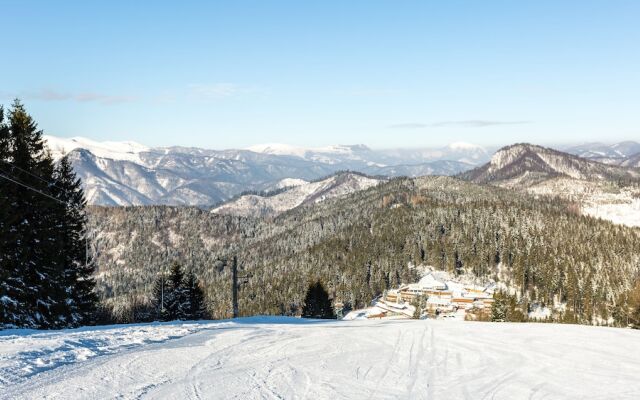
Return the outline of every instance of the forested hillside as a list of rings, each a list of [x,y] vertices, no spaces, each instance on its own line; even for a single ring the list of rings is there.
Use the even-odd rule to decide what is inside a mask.
[[[518,294],[523,308],[530,302],[565,303],[567,308],[556,313],[558,319],[588,323],[613,315],[623,324],[628,309],[621,305],[640,273],[640,231],[579,215],[575,204],[543,197],[537,200],[527,194],[440,177],[414,179],[398,179],[348,196],[298,208],[270,220],[215,215],[195,208],[151,207],[115,208],[94,208],[90,209],[92,229],[96,232],[95,248],[99,292],[119,318],[127,318],[129,305],[148,302],[154,278],[176,260],[195,272],[206,285],[208,303],[215,318],[229,316],[231,311],[231,277],[229,268],[220,260],[233,255],[238,255],[242,274],[248,281],[240,290],[240,314],[298,314],[308,285],[319,278],[334,299],[356,307],[363,306],[386,289],[418,278],[410,265],[428,264],[455,273],[495,279]]]

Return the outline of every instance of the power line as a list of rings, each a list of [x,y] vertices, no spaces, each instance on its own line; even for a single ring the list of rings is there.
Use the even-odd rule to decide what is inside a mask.
[[[30,186],[16,180],[12,179],[5,175],[1,174],[0,173],[0,177],[33,191],[51,199],[64,205],[68,204],[48,194]],[[0,170],[0,172],[3,172],[4,174],[8,174],[7,172]]]
[[[48,184],[56,187],[61,190],[67,190],[57,185],[59,184],[54,181],[50,181],[38,175],[26,170],[19,167],[5,160],[0,159],[0,161],[8,165],[12,168],[18,169],[19,170]]]

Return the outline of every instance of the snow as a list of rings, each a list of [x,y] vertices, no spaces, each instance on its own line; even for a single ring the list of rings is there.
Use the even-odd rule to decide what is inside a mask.
[[[292,209],[306,203],[317,203],[327,199],[347,195],[358,191],[367,189],[378,184],[381,180],[349,173],[332,176],[323,180],[293,186],[282,192],[271,196],[245,195],[211,210],[212,213],[245,216],[255,216],[276,215]]]
[[[171,324],[143,324],[123,326],[110,326],[72,329],[50,332],[25,329],[19,329],[0,331],[0,389],[8,385],[23,381],[46,370],[52,370],[67,364],[73,364],[103,355],[111,354],[151,343],[161,342],[206,328],[206,325],[191,323]]]
[[[296,186],[303,183],[302,179],[316,179],[338,171],[351,170],[374,175],[390,175],[453,174],[470,167],[451,162],[429,163],[428,155],[418,151],[408,158],[406,153],[392,155],[382,151],[373,151],[363,145],[337,145],[314,148],[306,148],[287,145],[271,144],[253,146],[252,150],[268,155],[257,155],[245,150],[215,150],[200,148],[174,147],[169,148],[149,147],[131,141],[117,142],[100,142],[81,137],[67,138],[45,136],[45,140],[55,160],[69,154],[76,173],[82,180],[89,204],[112,206],[147,205],[153,204],[207,206],[229,199],[245,191],[265,191],[277,189],[283,185]],[[475,151],[455,152],[455,157],[475,157]]]
[[[446,146],[447,149],[458,151],[479,150],[484,151],[483,147],[475,144],[464,142],[453,142]]]
[[[285,155],[303,158],[309,153],[331,154],[344,155],[350,155],[354,152],[352,146],[337,145],[333,145],[322,147],[317,147],[313,148],[309,147],[301,147],[287,144],[277,143],[267,143],[265,144],[259,144],[248,147],[247,150],[258,153],[277,155]]]
[[[294,187],[305,185],[305,184],[310,183],[307,181],[302,179],[294,178],[284,178],[279,181],[273,185],[267,188],[267,190],[278,190],[278,189]]]
[[[267,398],[360,399],[364,398],[493,399],[534,399],[597,398],[636,399],[640,394],[640,381],[636,378],[640,367],[640,331],[573,325],[489,323],[456,321],[410,320],[312,321],[281,317],[254,317],[229,321],[194,323],[146,324],[48,332],[7,331],[0,334],[0,397],[15,399],[51,398],[136,398],[233,398],[252,399]]]
[[[300,157],[304,157],[309,150],[309,149],[303,147],[299,147],[291,145],[279,143],[267,143],[263,144],[259,144],[251,146],[245,149],[253,152],[260,153],[276,155],[286,155]]]
[[[444,290],[448,287],[444,283],[438,280],[434,277],[433,273],[428,273],[421,278],[418,283],[418,286],[426,290]]]
[[[629,199],[629,201],[616,203],[602,204],[592,203],[582,208],[583,213],[590,216],[610,221],[616,224],[624,225],[632,227],[640,227],[640,199]]]
[[[626,187],[620,188],[607,182],[596,182],[559,177],[528,187],[527,191],[535,195],[560,195],[565,198],[579,203],[581,207],[581,212],[585,215],[610,221],[616,224],[634,227],[640,227],[640,189],[632,187]]]
[[[528,314],[529,319],[539,320],[543,320],[552,316],[552,311],[550,308],[543,306],[539,304],[534,304],[536,305],[533,305],[531,310]]]
[[[115,160],[126,160],[141,163],[138,153],[149,151],[149,148],[141,144],[132,141],[116,142],[110,141],[100,142],[81,137],[63,138],[45,135],[43,137],[52,154],[54,159],[58,159],[75,149],[84,149],[88,150],[95,155],[102,158],[107,158]]]

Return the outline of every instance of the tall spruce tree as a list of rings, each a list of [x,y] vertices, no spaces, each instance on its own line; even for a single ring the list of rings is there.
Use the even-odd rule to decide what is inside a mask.
[[[67,157],[63,157],[56,166],[54,174],[55,184],[53,190],[56,198],[60,199],[64,204],[57,216],[60,218],[56,225],[60,250],[59,254],[62,271],[61,277],[66,299],[68,324],[74,326],[92,323],[96,311],[97,297],[94,291],[95,283],[93,278],[94,268],[93,260],[89,258],[87,242],[87,217],[85,211],[86,202],[80,181],[76,176]]]
[[[5,121],[4,111],[0,113],[0,234],[0,326],[43,328],[53,328],[79,325],[88,321],[88,317],[93,311],[94,296],[92,292],[91,269],[80,268],[79,260],[84,258],[78,243],[82,240],[84,229],[84,201],[80,185],[66,162],[56,170],[52,159],[45,147],[41,130],[17,99],[12,106]]]
[[[171,320],[182,320],[186,319],[187,300],[188,302],[187,293],[184,286],[184,273],[180,264],[176,262],[172,265],[169,275],[168,283],[170,290],[170,294],[167,305],[169,316]]]
[[[318,281],[310,286],[306,295],[302,312],[302,317],[307,318],[330,319],[335,319],[336,316],[327,292],[322,284]]]
[[[8,231],[4,253],[8,255],[3,260],[3,269],[10,271],[6,283],[9,291],[8,297],[19,312],[10,311],[6,316],[5,324],[9,325],[45,328],[57,326],[60,302],[56,301],[59,271],[54,255],[57,251],[55,239],[51,236],[54,229],[51,210],[57,207],[56,203],[49,194],[53,168],[53,160],[46,154],[41,132],[22,104],[16,100],[9,113],[8,123],[9,137],[8,164],[4,162],[0,173],[12,180],[12,184],[6,186],[6,192],[10,199],[10,210],[6,220]]]
[[[5,121],[5,113],[4,108],[0,106],[0,326],[15,323],[17,319],[18,312],[17,293],[18,288],[14,287],[18,282],[14,279],[17,272],[15,265],[12,261],[15,257],[10,252],[10,240],[11,225],[9,219],[14,205],[13,197],[9,195],[14,183],[7,180],[8,178],[3,171],[5,171],[10,162],[10,131],[8,126]]]
[[[154,282],[153,291],[153,305],[155,309],[156,318],[161,321],[167,321],[170,319],[166,301],[170,292],[169,288],[167,284],[167,277],[165,273],[160,273]]]
[[[192,271],[189,271],[184,280],[184,286],[187,296],[187,300],[185,313],[186,318],[192,320],[199,320],[207,317],[207,311],[205,305],[204,293],[195,275]]]

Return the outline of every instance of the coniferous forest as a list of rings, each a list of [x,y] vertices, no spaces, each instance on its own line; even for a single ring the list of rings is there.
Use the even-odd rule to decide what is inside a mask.
[[[231,316],[231,269],[222,260],[237,254],[246,283],[239,288],[240,315],[264,314],[301,315],[308,286],[321,281],[334,302],[341,302],[348,308],[363,307],[386,290],[419,279],[413,265],[429,265],[453,273],[494,280],[515,292],[519,309],[526,311],[532,303],[551,305],[554,301],[567,306],[552,319],[560,322],[599,323],[611,317],[617,325],[628,325],[640,309],[633,301],[634,286],[640,274],[640,231],[579,215],[574,204],[563,200],[544,197],[536,199],[520,192],[469,183],[446,177],[427,177],[415,179],[399,179],[349,196],[299,208],[272,219],[256,219],[217,215],[198,208],[164,206],[116,208],[91,207],[90,216],[97,236],[94,251],[98,262],[98,291],[116,319],[127,314],[129,306],[150,301],[154,279],[175,260],[193,269],[205,284],[207,301],[214,318]]]
[[[552,321],[640,326],[640,230],[582,216],[576,204],[555,197],[535,197],[519,192],[443,177],[399,178],[348,196],[302,206],[275,217],[251,218],[217,215],[204,208],[159,206],[131,207],[86,207],[81,185],[65,157],[55,163],[43,144],[42,133],[18,100],[10,109],[0,111],[0,323],[5,327],[59,328],[95,323],[231,317],[233,311],[232,269],[226,260],[237,257],[241,281],[237,287],[240,315],[268,314],[281,315],[319,314],[309,303],[309,287],[322,287],[332,303],[341,302],[346,309],[363,307],[386,290],[420,279],[415,266],[424,265],[483,281],[494,280],[510,295],[492,319],[509,319],[509,309],[524,315],[532,304],[564,305],[553,313]],[[327,311],[324,297],[313,295],[322,310]]]

